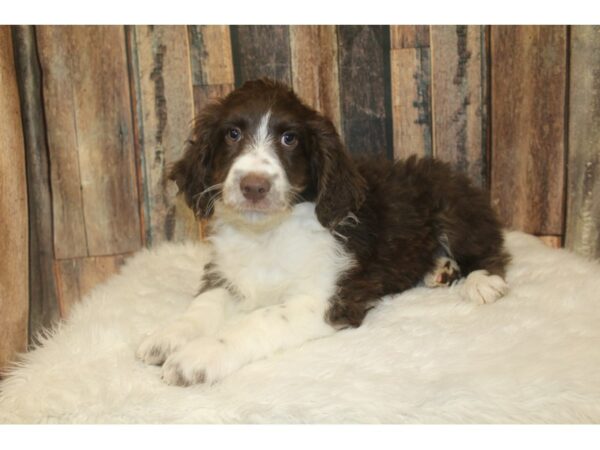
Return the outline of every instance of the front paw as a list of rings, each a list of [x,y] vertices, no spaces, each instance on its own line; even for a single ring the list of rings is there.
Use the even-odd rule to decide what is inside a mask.
[[[504,279],[497,275],[490,275],[486,270],[477,270],[470,273],[462,286],[462,292],[465,297],[476,303],[483,304],[487,304],[492,303],[505,295],[508,290],[508,286]]]
[[[192,341],[168,357],[162,368],[162,380],[169,385],[186,386],[202,383],[210,384],[221,379],[239,366],[235,362],[233,355],[222,340],[207,337],[203,337]]]
[[[156,331],[144,339],[136,351],[136,357],[146,363],[153,365],[162,365],[168,357],[187,343],[189,338],[187,334],[176,326],[170,326]]]

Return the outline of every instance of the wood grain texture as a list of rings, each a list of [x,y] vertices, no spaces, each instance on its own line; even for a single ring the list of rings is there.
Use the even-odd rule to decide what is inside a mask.
[[[115,256],[106,256],[68,259],[64,260],[59,260],[55,262],[55,269],[57,281],[59,289],[60,307],[61,316],[66,319],[73,306],[92,290],[96,286],[105,281],[111,276],[117,273],[128,255],[117,255]]]
[[[166,178],[170,166],[181,156],[185,141],[189,135],[194,115],[193,93],[189,49],[187,43],[188,31],[185,26],[136,26],[127,29],[133,91],[135,96],[135,120],[141,179],[142,209],[145,245],[150,246],[166,240],[183,240],[198,237],[198,226],[193,217],[177,206],[175,199],[176,188]]]
[[[252,25],[232,26],[230,30],[231,36],[236,87],[242,85],[245,81],[265,77],[269,77],[291,85],[292,80],[291,73],[291,64],[289,34],[289,27],[277,25],[260,26]]]
[[[194,106],[196,114],[210,101],[228,95],[234,88],[235,81],[234,73],[230,27],[226,26],[195,26],[188,27],[191,47],[190,54],[192,71]]]
[[[339,131],[341,126],[339,88],[338,54],[337,45],[337,35],[335,26],[309,26],[298,25],[290,27],[290,37],[292,72],[292,87],[302,100],[332,120]]]
[[[225,84],[234,85],[234,80],[233,61],[229,26],[215,25],[197,25],[188,27],[189,37],[192,77],[193,85],[216,85]]]
[[[543,235],[561,235],[563,231],[565,132],[566,46],[566,26],[491,26],[492,138],[491,161],[492,165],[491,196],[493,205],[506,225],[528,232]]]
[[[377,154],[392,157],[393,151],[393,137],[390,83],[390,41],[389,28],[385,26],[338,26],[338,37],[340,92],[343,136],[347,147],[352,153]]]
[[[59,318],[58,301],[53,269],[54,250],[52,243],[53,238],[52,221],[52,202],[50,190],[48,151],[46,140],[41,81],[34,26],[12,26],[15,55],[16,74],[19,86],[21,111],[26,154],[29,228],[29,295],[30,299],[29,320],[29,333],[30,341],[41,330],[52,326]]]
[[[390,25],[391,43],[391,49],[418,48],[430,47],[430,27],[426,25]]]
[[[432,156],[431,97],[430,52],[428,48],[404,48],[391,51],[391,70],[392,80],[391,84],[393,116],[393,136],[394,158],[405,158],[414,154],[421,156]]]
[[[486,136],[483,131],[487,120],[486,99],[484,94],[486,90],[486,78],[482,75],[484,71],[485,56],[483,51],[485,40],[483,36],[484,26],[431,26],[432,86],[433,134],[433,153],[435,157],[450,162],[456,169],[469,175],[476,185],[487,188]]]
[[[561,248],[562,246],[562,236],[538,236],[539,239],[546,245],[552,248]]]
[[[44,96],[48,129],[48,138],[52,175],[55,253],[57,258],[91,255],[102,255],[128,252],[138,249],[141,243],[133,136],[124,31],[123,27],[109,26],[80,26],[70,27],[44,26],[38,28],[38,45],[44,82]]]
[[[77,135],[76,101],[71,80],[71,68],[70,60],[73,49],[67,27],[41,26],[36,28],[39,56],[42,72],[42,81],[47,139],[51,172],[52,212],[54,236],[53,240],[56,257],[83,256],[88,254],[79,162]]]
[[[0,107],[0,172],[0,228],[2,235],[0,242],[0,322],[0,369],[5,368],[7,363],[15,358],[16,353],[26,351],[28,339],[28,311],[29,307],[28,288],[28,227],[25,152],[20,113],[19,96],[14,63],[10,26],[0,26]]]
[[[580,254],[592,258],[600,258],[600,26],[572,26],[571,30],[569,126],[569,136],[567,202],[567,215],[565,235],[566,246]]]

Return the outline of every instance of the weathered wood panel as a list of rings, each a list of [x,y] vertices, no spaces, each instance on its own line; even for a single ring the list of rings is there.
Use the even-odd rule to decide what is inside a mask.
[[[193,84],[197,86],[209,85],[234,84],[234,76],[232,60],[232,52],[229,26],[219,25],[197,25],[188,27]]]
[[[92,290],[96,286],[105,281],[111,276],[117,273],[128,255],[119,255],[115,256],[106,256],[68,259],[64,260],[59,260],[55,262],[55,269],[59,291],[61,317],[67,318],[73,306]]]
[[[10,27],[3,25],[0,30],[0,104],[0,228],[2,235],[0,242],[0,322],[0,369],[4,368],[9,361],[13,360],[17,352],[26,351],[28,336],[28,230],[25,152],[21,120],[18,89],[15,70]]]
[[[68,32],[68,27],[45,26],[36,28],[40,61],[42,72],[44,107],[47,128],[46,129],[51,171],[52,211],[54,238],[54,249],[56,257],[84,256],[88,253],[86,236],[78,152],[76,110],[71,79],[70,56],[73,51]]]
[[[52,243],[53,239],[52,224],[52,201],[50,191],[48,152],[46,143],[40,73],[34,27],[30,26],[12,26],[15,54],[15,63],[20,95],[24,138],[26,152],[29,229],[29,294],[30,298],[29,321],[29,333],[30,341],[41,329],[51,327],[59,317],[58,303],[53,268],[54,249]]]
[[[431,74],[429,26],[391,25],[390,29],[391,41],[391,82],[393,125],[393,140],[394,158],[405,158],[414,154],[421,156],[432,156],[431,99]]]
[[[301,26],[290,26],[291,59],[292,67],[292,85],[294,90],[302,100],[332,120],[339,131],[341,126],[339,88],[338,53],[336,28],[332,26]]]
[[[340,93],[343,135],[347,148],[354,153],[364,153],[377,154],[393,157],[393,137],[390,83],[391,76],[389,59],[390,49],[390,35],[388,26],[338,26]]]
[[[417,48],[430,47],[430,27],[426,25],[390,25],[391,43],[391,47],[393,50],[407,48]]]
[[[171,164],[181,156],[185,141],[189,134],[194,114],[192,79],[188,41],[188,32],[186,26],[137,26],[127,28],[131,74],[136,107],[134,111],[142,190],[142,212],[145,243],[148,247],[164,240],[182,240],[198,237],[198,226],[193,217],[188,214],[186,209],[178,208],[174,196],[176,189],[165,180]]]
[[[231,37],[236,86],[240,86],[245,81],[263,77],[273,78],[291,85],[291,64],[289,34],[289,27],[277,25],[259,26],[231,26]]]
[[[594,258],[600,258],[600,26],[572,26],[571,31],[570,75],[569,134],[567,205],[567,215],[565,235],[566,246],[583,255]]]
[[[429,44],[429,27],[425,26],[401,25],[391,25],[390,30],[391,38],[392,104],[394,135],[394,158],[405,158],[411,155],[428,156],[433,155],[431,128],[431,66]]]
[[[467,174],[478,186],[487,187],[486,137],[483,130],[487,122],[486,99],[486,79],[484,75],[485,54],[483,50],[485,42],[484,33],[485,27],[477,26],[431,26],[432,86],[433,122],[433,153],[436,157],[449,162],[457,169]]]
[[[232,46],[229,26],[206,25],[208,26],[188,26],[190,45],[190,51],[194,97],[195,112],[197,113],[211,100],[225,96],[233,90],[235,82],[232,51]]]
[[[405,158],[413,154],[421,156],[432,156],[431,98],[430,51],[426,48],[404,48],[391,51],[393,126],[394,158]]]
[[[491,192],[492,203],[506,225],[532,233],[544,235],[560,235],[563,231],[565,132],[566,46],[566,26],[491,26],[492,137],[491,160],[492,165]]]
[[[133,251],[141,245],[134,148],[124,32],[123,27],[107,26],[82,26],[68,27],[44,26],[37,29],[38,45],[44,83],[44,91],[53,198],[54,232],[55,253],[57,258],[92,255],[103,255]]]

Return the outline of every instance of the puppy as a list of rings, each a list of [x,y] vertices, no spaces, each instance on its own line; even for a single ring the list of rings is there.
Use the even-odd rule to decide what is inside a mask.
[[[162,378],[167,384],[182,385],[216,382],[249,362],[304,342],[329,335],[343,327],[358,327],[367,313],[384,295],[397,294],[423,282],[429,286],[443,285],[460,271],[466,278],[460,286],[465,298],[478,303],[492,303],[508,290],[503,278],[509,257],[504,249],[502,231],[485,194],[443,162],[412,157],[403,161],[349,157],[332,122],[301,102],[289,88],[279,83],[265,79],[248,82],[224,98],[205,107],[198,118],[183,158],[175,164],[170,174],[199,218],[210,219],[211,262],[205,266],[199,293],[183,315],[143,340],[136,355],[146,363],[163,365]]]

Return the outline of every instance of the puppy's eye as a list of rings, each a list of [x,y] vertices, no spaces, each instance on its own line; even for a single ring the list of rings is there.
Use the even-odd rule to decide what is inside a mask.
[[[281,142],[282,144],[289,147],[295,146],[297,143],[298,139],[296,134],[292,132],[286,132],[282,134]]]
[[[230,128],[227,130],[226,137],[227,141],[234,143],[239,141],[242,137],[242,133],[240,129],[238,128]]]

